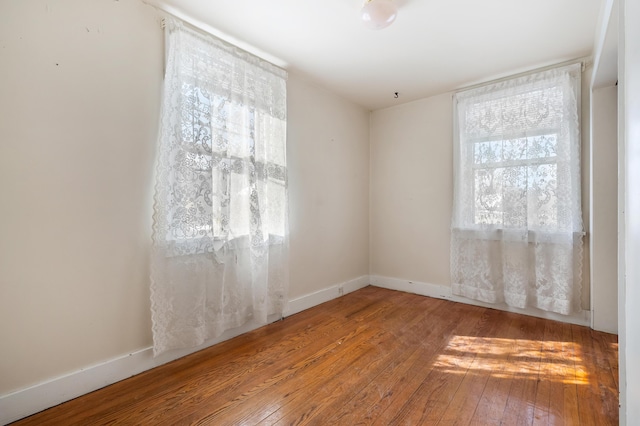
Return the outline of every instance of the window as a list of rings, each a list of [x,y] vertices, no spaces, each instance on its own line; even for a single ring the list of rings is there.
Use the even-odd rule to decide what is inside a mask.
[[[457,93],[454,97],[455,140],[454,145],[454,204],[452,224],[452,269],[454,293],[472,298],[494,303],[503,302],[516,307],[531,306],[568,314],[577,306],[581,286],[579,269],[582,255],[582,224],[580,178],[580,136],[579,129],[580,65],[576,64]]]
[[[457,223],[461,228],[480,229],[525,229],[541,231],[581,231],[579,172],[580,145],[578,123],[579,78],[575,81],[575,71],[558,78],[559,69],[549,72],[460,93],[456,97],[459,155],[456,166],[458,173],[456,201],[460,215]]]
[[[183,50],[166,66],[174,72],[166,75],[175,93],[164,103],[176,113],[170,116],[175,122],[168,126],[167,150],[160,159],[166,164],[165,184],[168,192],[162,195],[165,201],[162,211],[166,221],[156,221],[163,225],[165,240],[171,252],[180,255],[214,252],[223,247],[247,246],[252,241],[282,241],[286,232],[286,83],[285,72],[256,58],[240,54],[222,42],[212,39],[203,42],[196,32],[186,31],[180,35]]]
[[[558,209],[557,190],[558,180],[557,133],[545,132],[541,135],[516,138],[505,140],[479,141],[473,143],[473,160],[472,164],[474,187],[474,225],[492,225],[504,228],[512,228],[534,226],[540,229],[552,229],[558,227]],[[540,208],[534,212],[529,211],[530,198],[533,202],[540,201]]]
[[[230,329],[249,323],[266,324],[270,316],[282,316],[287,299],[288,269],[286,144],[286,72],[214,37],[195,30],[175,19],[167,18],[167,58],[159,139],[153,224],[153,240],[151,260],[151,301],[155,355],[170,349],[196,346]]]

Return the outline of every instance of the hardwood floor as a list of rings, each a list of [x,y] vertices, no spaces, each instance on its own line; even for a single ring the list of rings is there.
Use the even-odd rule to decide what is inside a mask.
[[[16,425],[192,424],[203,425],[279,425],[288,424],[343,425],[371,424],[378,425],[536,425],[541,424],[618,425],[618,394],[617,337],[583,327],[377,288],[366,288],[110,386],[19,421]]]

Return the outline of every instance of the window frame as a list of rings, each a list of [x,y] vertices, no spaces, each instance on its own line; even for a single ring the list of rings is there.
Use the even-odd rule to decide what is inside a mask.
[[[546,165],[554,165],[557,167],[561,162],[557,155],[542,157],[529,157],[522,159],[512,159],[482,163],[475,162],[475,148],[477,144],[485,142],[498,142],[504,144],[506,141],[527,139],[548,136],[555,136],[557,145],[557,135],[561,129],[556,128],[554,129],[548,128],[517,137],[507,137],[500,139],[493,137],[487,137],[468,140],[468,144],[474,148],[468,149],[467,155],[471,158],[468,161],[471,178],[473,178],[473,185],[471,185],[473,193],[472,199],[474,200],[470,215],[472,219],[469,221],[473,227],[493,226],[497,229],[508,229],[513,228],[505,224],[504,216],[507,210],[503,207],[499,212],[503,217],[499,223],[486,223],[478,219],[478,210],[479,196],[477,192],[478,185],[476,172],[480,170],[489,170],[494,171],[500,169],[504,169],[535,166]],[[532,189],[527,178],[525,191],[529,194]],[[556,206],[556,215],[559,208],[559,206]]]
[[[464,89],[453,94],[454,192],[452,219],[452,229],[475,231],[498,231],[525,230],[553,234],[569,232],[584,233],[582,219],[582,179],[581,175],[582,157],[581,93],[582,89],[580,62],[567,65],[561,65]],[[556,226],[545,226],[543,222],[549,223],[547,218],[541,220],[542,226],[531,220],[529,213],[522,227],[505,225],[502,217],[498,223],[489,223],[480,217],[475,174],[480,170],[495,170],[501,168],[534,166],[536,165],[555,165],[558,180],[567,184],[558,193],[570,191],[571,199],[559,194],[554,214]],[[546,122],[541,119],[539,127],[525,125],[508,128],[506,122],[498,122],[500,127],[494,134],[491,120],[486,122],[486,132],[483,112],[478,114],[477,104],[503,102],[508,105],[509,101],[504,102],[505,98],[514,97],[513,104],[518,104],[517,97],[549,89],[558,91],[558,105],[563,109],[559,116],[558,110],[552,110],[558,121],[553,124],[553,118]],[[474,148],[478,143],[494,141],[504,143],[510,140],[540,137],[546,135],[556,135],[556,155],[522,159],[511,159],[481,163],[476,161]],[[465,127],[466,113],[473,121],[470,127]],[[527,179],[526,192],[531,193],[531,180]],[[500,110],[499,105],[490,110],[494,114]],[[501,217],[507,210],[501,209]],[[492,116],[488,114],[487,121]],[[471,199],[472,203],[464,201]],[[526,100],[521,103],[526,105]]]

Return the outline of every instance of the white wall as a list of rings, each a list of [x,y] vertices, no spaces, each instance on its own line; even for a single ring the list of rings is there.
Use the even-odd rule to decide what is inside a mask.
[[[617,174],[617,85],[592,90],[591,117],[592,134],[591,151],[591,191],[590,252],[591,256],[592,322],[593,329],[614,333],[618,331],[617,286]]]
[[[592,64],[587,63],[583,70],[581,77],[581,172],[582,197],[581,200],[582,204],[583,226],[585,233],[583,241],[584,245],[584,251],[582,277],[583,278],[582,297],[582,308],[590,312],[591,304],[591,285],[590,281],[591,261],[590,249],[591,245],[591,235],[589,231],[589,226],[591,218],[591,160],[590,156],[591,134],[590,111],[592,78],[593,76],[593,68]]]
[[[148,293],[148,267],[153,161],[162,70],[163,39],[158,12],[136,0],[119,1],[105,0],[3,0],[0,4],[0,254],[0,396],[146,348],[151,344]],[[288,152],[291,214],[291,298],[298,298],[370,274],[449,286],[449,227],[452,199],[451,94],[445,94],[372,113],[370,128],[368,112],[292,74],[289,78]],[[629,255],[639,255],[638,214],[628,220]],[[627,353],[634,359],[639,356],[638,339],[627,332]],[[637,310],[626,313],[630,331],[640,328]],[[629,101],[628,122],[636,126],[636,105]],[[636,262],[630,262],[627,276],[639,283]],[[637,287],[627,283],[627,295],[638,304]],[[629,156],[631,170],[640,170],[640,158]],[[626,91],[637,93],[636,80],[629,80]],[[631,77],[639,74],[636,61],[629,64]],[[640,391],[630,385],[630,399]],[[626,200],[634,205],[637,191]],[[636,369],[629,372],[640,383]]]
[[[291,238],[290,242],[291,284],[290,295],[292,299],[320,290],[331,284],[337,284],[359,277],[368,275],[369,265],[368,257],[369,237],[368,231],[369,177],[369,112],[325,90],[290,73],[288,84],[288,153],[290,204],[290,222]]]
[[[620,0],[620,24],[619,103],[621,163],[620,168],[620,202],[619,207],[621,211],[620,236],[620,255],[621,271],[619,284],[620,298],[620,380],[621,424],[636,425],[640,416],[640,343],[640,265],[640,28],[637,24],[640,20],[640,3],[636,1]]]
[[[148,266],[152,204],[153,168],[163,68],[163,37],[159,12],[138,0],[115,1],[111,0],[3,0],[0,4],[0,312],[0,422],[17,413],[47,407],[37,405],[72,397],[78,389],[89,389],[97,383],[104,385],[152,365],[148,349],[151,343]],[[297,298],[368,275],[368,152],[369,112],[291,74],[289,82],[288,159],[289,163],[291,243],[291,298]]]
[[[429,284],[450,285],[449,259],[450,239],[450,224],[453,192],[452,155],[452,94],[443,94],[421,100],[373,112],[371,118],[371,151],[370,270],[372,275],[416,281]]]
[[[371,154],[370,269],[373,283],[395,288],[444,297],[450,298],[450,228],[453,197],[452,124],[452,93],[446,93],[418,101],[372,112],[371,120]],[[591,74],[589,69],[582,76],[582,203],[584,223],[588,228],[590,194],[589,149],[590,136],[589,111]],[[589,236],[585,240],[582,299],[584,308],[589,309]],[[579,313],[574,319],[579,323],[584,323]],[[547,316],[541,311],[529,311],[533,314]]]
[[[2,213],[0,223],[0,395],[146,346],[151,345],[147,262],[150,232],[152,170],[163,60],[162,31],[154,10],[138,1],[89,1],[85,0],[39,1],[3,0],[0,5],[0,198]]]

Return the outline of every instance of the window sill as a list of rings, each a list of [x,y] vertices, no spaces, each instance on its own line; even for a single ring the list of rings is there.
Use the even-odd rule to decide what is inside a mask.
[[[457,239],[506,241],[536,243],[567,243],[582,239],[587,234],[582,231],[552,231],[519,229],[488,228],[452,228],[452,232]]]
[[[213,238],[208,237],[167,240],[165,244],[167,257],[188,256],[192,255],[213,254],[218,254],[224,251],[228,252],[235,252],[251,248],[250,235],[243,235],[226,241],[220,238]],[[276,246],[285,244],[286,238],[280,235],[270,234],[268,240],[262,243],[267,246]]]

